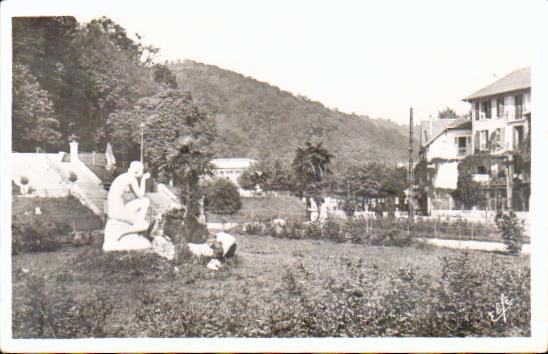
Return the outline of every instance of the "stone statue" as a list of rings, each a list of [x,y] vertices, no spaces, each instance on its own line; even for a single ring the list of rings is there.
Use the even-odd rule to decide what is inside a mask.
[[[104,249],[109,248],[108,244],[113,245],[124,238],[128,237],[127,242],[133,240],[132,245],[126,245],[131,249],[138,249],[150,247],[149,241],[144,237],[135,234],[140,232],[147,231],[147,235],[151,230],[154,224],[149,224],[145,219],[151,201],[145,197],[145,184],[147,179],[150,178],[150,173],[143,174],[143,164],[137,161],[133,161],[130,165],[128,171],[116,177],[112,183],[107,198],[107,207],[109,219],[105,228],[105,240]],[[126,192],[133,192],[136,198],[126,203],[123,197]],[[142,177],[139,185],[137,178]],[[115,247],[127,247],[122,245],[118,245]]]

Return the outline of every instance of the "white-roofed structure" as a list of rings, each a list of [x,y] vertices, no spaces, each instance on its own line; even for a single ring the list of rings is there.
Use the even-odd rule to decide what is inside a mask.
[[[210,162],[215,166],[214,173],[215,178],[224,178],[231,181],[239,187],[238,179],[244,171],[248,170],[256,161],[250,158],[217,158],[219,159],[214,159]]]

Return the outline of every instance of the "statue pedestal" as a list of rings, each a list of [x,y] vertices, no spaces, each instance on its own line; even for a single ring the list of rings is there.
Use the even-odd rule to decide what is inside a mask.
[[[107,221],[104,232],[104,237],[103,250],[106,252],[111,251],[142,250],[152,248],[151,242],[145,237],[135,233],[125,234],[125,230],[132,225],[121,221],[111,219]]]

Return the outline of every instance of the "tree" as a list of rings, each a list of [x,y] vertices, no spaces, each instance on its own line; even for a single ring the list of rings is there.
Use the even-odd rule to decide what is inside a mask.
[[[480,183],[473,180],[472,176],[477,170],[477,166],[484,164],[490,166],[491,164],[487,157],[479,156],[469,156],[459,162],[457,169],[458,169],[457,189],[452,192],[453,198],[460,203],[466,209],[470,209],[475,206],[480,206],[484,204],[486,199]],[[487,159],[487,162],[482,160]]]
[[[405,190],[409,186],[408,179],[408,173],[406,167],[386,167],[383,172],[384,176],[383,181],[381,187],[381,192],[385,195],[392,197],[398,197],[403,194]]]
[[[40,147],[46,150],[53,148],[58,147],[61,141],[61,135],[58,129],[59,123],[55,117],[52,103],[46,91],[42,89],[34,76],[29,71],[28,67],[18,64],[14,64],[13,69],[13,91],[12,114],[12,135],[13,149],[16,151],[33,151],[35,147]]]
[[[383,172],[383,181],[381,184],[381,191],[382,195],[388,197],[388,207],[390,211],[395,209],[394,202],[394,198],[404,196],[405,189],[409,186],[408,179],[408,173],[406,167],[390,167],[385,168]]]
[[[457,118],[458,116],[456,112],[451,108],[450,107],[446,107],[446,108],[440,111],[438,111],[438,118],[441,119],[450,119]]]
[[[179,90],[171,89],[164,89],[154,96],[145,98],[138,102],[138,107],[135,111],[135,115],[143,118],[145,126],[145,156],[147,162],[155,174],[162,173],[159,167],[167,165],[170,156],[174,154],[182,154],[189,159],[212,159],[210,145],[217,135],[215,122],[213,118],[198,108],[193,102],[190,95]]]
[[[88,134],[106,126],[109,115],[119,109],[131,109],[137,100],[158,91],[158,85],[153,81],[151,62],[154,54],[159,50],[149,46],[145,46],[128,38],[125,30],[108,18],[104,17],[99,19],[94,19],[80,29],[75,36],[73,45],[77,53],[76,60],[80,68],[80,77],[87,82],[85,89],[86,97],[90,97],[90,103],[84,112],[80,112],[74,119],[78,119],[75,124],[76,128],[85,129]],[[100,147],[105,146],[109,139],[108,135],[97,134],[94,140],[88,142],[88,147],[96,146]]]
[[[294,170],[295,175],[304,191],[308,190],[310,188],[318,187],[320,183],[325,175],[331,173],[329,166],[333,155],[328,152],[323,146],[322,142],[314,144],[309,141],[307,141],[304,147],[297,148],[292,165]]]
[[[154,175],[174,179],[181,187],[180,195],[182,204],[186,206],[188,215],[199,216],[199,202],[203,194],[199,184],[201,176],[212,174],[213,167],[210,162],[212,158],[212,154],[210,150],[211,143],[216,137],[216,127],[213,118],[197,108],[192,101],[189,95],[173,89],[166,89],[154,96],[140,101],[140,107],[137,111],[139,116],[144,117],[145,129],[145,160]]]
[[[140,159],[140,136],[141,130],[140,123],[144,122],[145,118],[140,110],[118,109],[109,115],[104,128],[99,128],[98,132],[108,138],[107,141],[111,143],[113,149],[116,153],[116,157],[118,161],[123,161],[128,162]]]
[[[251,189],[258,185],[259,185],[266,190],[293,190],[292,176],[291,171],[278,160],[273,163],[267,160],[261,160],[255,164],[248,170],[242,173],[238,180],[239,185],[243,188],[247,189]]]
[[[345,187],[349,189],[355,196],[359,196],[365,198],[378,198],[382,196],[382,192],[381,192],[384,176],[384,165],[374,162],[372,162],[367,164],[355,165],[349,167],[345,173],[343,178]]]
[[[172,71],[165,65],[161,64],[155,64],[153,68],[154,72],[154,80],[159,83],[169,88],[173,88],[174,89],[178,87],[176,77]]]
[[[235,213],[241,209],[242,205],[239,193],[238,188],[235,184],[228,180],[221,178],[213,181],[206,186],[205,199],[205,206],[206,210],[222,215],[230,215]]]
[[[253,189],[257,185],[261,186],[262,188],[266,188],[266,185],[268,177],[267,172],[263,172],[263,170],[255,169],[244,171],[240,177],[238,178],[238,182],[242,188],[247,189]]]
[[[521,251],[523,239],[524,229],[524,221],[519,219],[516,214],[512,210],[508,213],[504,213],[500,210],[496,213],[495,222],[500,232],[506,247],[506,251],[511,255],[518,255]]]
[[[42,88],[48,92],[59,124],[58,129],[65,139],[75,132],[80,138],[80,148],[84,150],[96,148],[104,148],[109,139],[106,123],[110,114],[119,109],[130,109],[138,99],[158,91],[158,84],[154,82],[151,66],[152,60],[159,49],[144,45],[129,38],[123,28],[107,18],[95,19],[84,25],[80,25],[74,17],[21,17],[13,19],[13,63],[27,66]]]

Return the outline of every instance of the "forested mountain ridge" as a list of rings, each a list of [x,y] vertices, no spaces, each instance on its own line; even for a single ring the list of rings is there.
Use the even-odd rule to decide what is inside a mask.
[[[151,99],[169,101],[178,95],[168,90],[178,91],[184,95],[190,93],[189,99],[215,119],[217,133],[210,151],[216,157],[249,157],[291,164],[297,148],[309,141],[314,142],[323,141],[323,145],[333,156],[333,169],[371,161],[391,163],[407,160],[407,129],[392,122],[336,111],[302,96],[297,96],[266,83],[211,65],[188,61],[169,64],[169,68],[155,61],[159,49],[129,38],[124,28],[107,18],[94,19],[88,23],[80,23],[73,17],[22,17],[13,21],[13,67],[12,148],[15,152],[33,151],[37,148],[52,152],[67,148],[67,142],[76,135],[82,151],[103,151],[108,142],[112,143],[119,158],[123,160],[139,157],[139,127],[145,120],[150,128],[162,124],[161,119],[169,119],[160,114],[144,116],[143,105]],[[151,128],[145,138],[162,140],[166,137],[150,135]],[[145,154],[155,153],[149,147],[145,147]],[[185,108],[179,115],[194,112]]]
[[[261,82],[249,77],[211,65],[186,60],[181,62],[167,64],[176,77],[180,88],[191,92],[194,102],[215,116],[218,126],[219,137],[214,144],[214,155],[221,157],[250,157],[286,161],[291,161],[297,147],[303,145],[308,140],[323,140],[326,148],[335,155],[333,162],[335,167],[371,161],[391,163],[408,160],[408,137],[401,132],[406,128],[389,121],[381,123],[368,117],[344,113],[329,109],[320,103],[312,101],[305,97],[291,94],[267,83]]]

